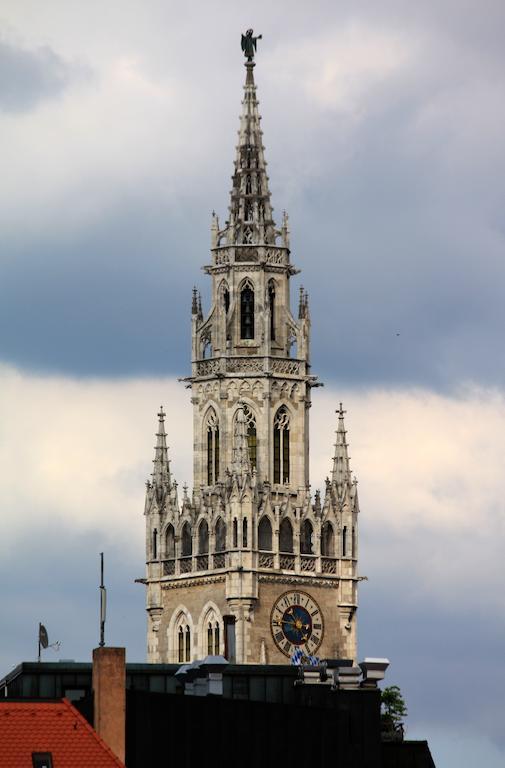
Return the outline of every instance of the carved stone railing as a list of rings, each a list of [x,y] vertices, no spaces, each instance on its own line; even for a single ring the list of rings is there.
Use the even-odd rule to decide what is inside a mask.
[[[280,568],[283,570],[295,570],[295,558],[294,554],[282,554],[281,552],[279,561],[280,563]]]
[[[337,572],[337,558],[323,557],[321,559],[321,568],[323,573],[336,574]]]
[[[170,575],[174,575],[175,573],[175,560],[173,559],[169,559],[171,560],[167,560],[163,561],[163,575],[167,576]]]
[[[287,248],[272,245],[268,246],[258,246],[254,244],[239,244],[226,247],[219,247],[213,250],[215,266],[227,265],[233,262],[238,263],[257,263],[258,261],[273,265],[285,266],[289,264],[289,253]]]
[[[198,555],[196,559],[196,567],[198,571],[204,570],[208,570],[209,564],[209,558],[208,554],[201,554],[203,555]]]
[[[257,358],[247,357],[238,357],[228,358],[226,361],[226,371],[232,373],[238,372],[253,373],[263,373],[264,369],[264,357]]]
[[[224,568],[226,563],[225,552],[220,552],[222,553],[217,553],[213,555],[213,567],[216,568]]]
[[[300,559],[301,570],[306,572],[309,571],[315,571],[316,567],[316,557],[312,556],[302,555]]]
[[[210,359],[197,362],[197,376],[203,376],[217,374],[220,370],[220,359]]]
[[[300,374],[300,363],[299,361],[283,358],[285,359],[279,359],[271,358],[271,367],[270,369],[272,373],[297,375]]]
[[[187,556],[185,557],[181,557],[180,560],[180,573],[188,573],[192,571],[192,556]]]
[[[274,564],[274,557],[272,553],[263,552],[259,552],[258,561],[258,566],[261,568],[273,568]]]

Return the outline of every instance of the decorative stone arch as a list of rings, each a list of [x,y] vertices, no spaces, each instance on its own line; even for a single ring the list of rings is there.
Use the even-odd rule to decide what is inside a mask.
[[[167,630],[168,663],[185,663],[194,659],[194,623],[190,612],[183,604],[179,604],[172,614]],[[183,648],[183,653],[184,659],[180,661],[180,630],[182,630],[182,635],[184,643]],[[187,657],[188,636],[189,638],[189,659],[185,658]]]
[[[254,399],[258,400],[261,405],[263,398],[264,388],[261,382],[257,380],[254,384],[252,388],[252,395]]]
[[[202,659],[209,655],[224,655],[224,623],[221,612],[217,606],[213,601],[207,601],[203,607],[200,615],[197,628],[198,636],[198,657]]]

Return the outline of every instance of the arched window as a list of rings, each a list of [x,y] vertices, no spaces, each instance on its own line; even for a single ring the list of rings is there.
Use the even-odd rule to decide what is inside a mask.
[[[207,632],[207,654],[209,655],[213,655],[214,650],[213,637],[213,630],[212,623],[210,622],[208,623]]]
[[[153,559],[157,559],[157,550],[158,536],[158,532],[156,528],[153,530],[152,539],[152,553]]]
[[[219,655],[220,651],[220,627],[218,622],[216,621],[214,629],[214,653],[215,655]]]
[[[282,406],[277,412],[274,419],[274,479],[274,483],[288,483],[290,478],[290,424],[289,413],[286,407]]]
[[[237,548],[238,546],[238,527],[237,520],[236,517],[233,521],[233,531],[232,544],[233,548]]]
[[[249,452],[249,457],[252,468],[257,468],[257,441],[256,418],[252,409],[246,404],[242,402],[242,407],[247,427],[247,437]]]
[[[207,485],[213,485],[218,481],[219,475],[219,423],[215,411],[210,408],[206,421],[207,445]]]
[[[273,281],[270,281],[268,288],[268,299],[270,314],[270,338],[272,341],[275,340],[275,285]]]
[[[252,179],[250,174],[246,174],[245,193],[247,194],[252,194]]]
[[[182,557],[187,557],[192,555],[192,532],[190,524],[187,522],[185,522],[182,529],[181,544],[181,553]]]
[[[199,526],[198,531],[198,554],[207,554],[209,550],[209,536],[208,525],[206,521],[202,520]]]
[[[173,526],[169,524],[166,531],[165,538],[165,544],[166,558],[171,559],[175,558],[175,534]]]
[[[293,531],[291,523],[288,518],[284,518],[284,519],[281,523],[279,531],[279,547],[281,552],[286,553],[293,553]]]
[[[217,519],[215,530],[215,552],[222,552],[226,550],[226,525],[221,517]]]
[[[181,663],[185,661],[184,650],[184,631],[181,625],[178,632],[178,661]]]
[[[205,359],[212,357],[212,346],[210,334],[202,339],[202,358]]]
[[[334,557],[334,532],[331,523],[325,522],[322,528],[321,535],[321,555],[329,557]]]
[[[313,554],[313,526],[309,520],[304,520],[301,531],[300,550],[302,554]]]
[[[177,653],[177,659],[178,663],[191,662],[191,629],[188,623],[188,619],[185,613],[181,613],[178,618],[175,628],[175,638]]]
[[[254,291],[250,282],[246,281],[240,293],[240,318],[241,340],[254,339],[254,308]]]
[[[351,555],[352,557],[356,557],[356,541],[355,528],[353,525],[352,529],[351,548]]]
[[[185,654],[186,658],[184,659],[188,662],[191,661],[191,631],[189,626],[186,626],[185,633]]]
[[[243,518],[242,533],[242,545],[245,549],[248,545],[248,523],[247,518]]]
[[[342,556],[346,558],[347,552],[347,526],[344,526],[342,530]]]
[[[268,517],[264,516],[260,521],[258,528],[258,549],[264,551],[272,551],[272,529],[270,521]]]

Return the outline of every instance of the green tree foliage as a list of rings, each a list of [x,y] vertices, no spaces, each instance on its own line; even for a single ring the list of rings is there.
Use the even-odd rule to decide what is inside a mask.
[[[383,720],[392,724],[395,729],[403,724],[403,719],[407,716],[408,712],[406,705],[398,685],[394,685],[384,688],[381,692],[381,702],[382,716]]]

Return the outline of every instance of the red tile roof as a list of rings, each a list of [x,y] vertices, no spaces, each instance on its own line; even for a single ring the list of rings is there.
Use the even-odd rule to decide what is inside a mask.
[[[124,764],[119,760],[83,717],[67,699],[55,702],[0,701],[0,765],[4,768],[32,768],[32,752],[52,753],[54,768],[124,768]]]

